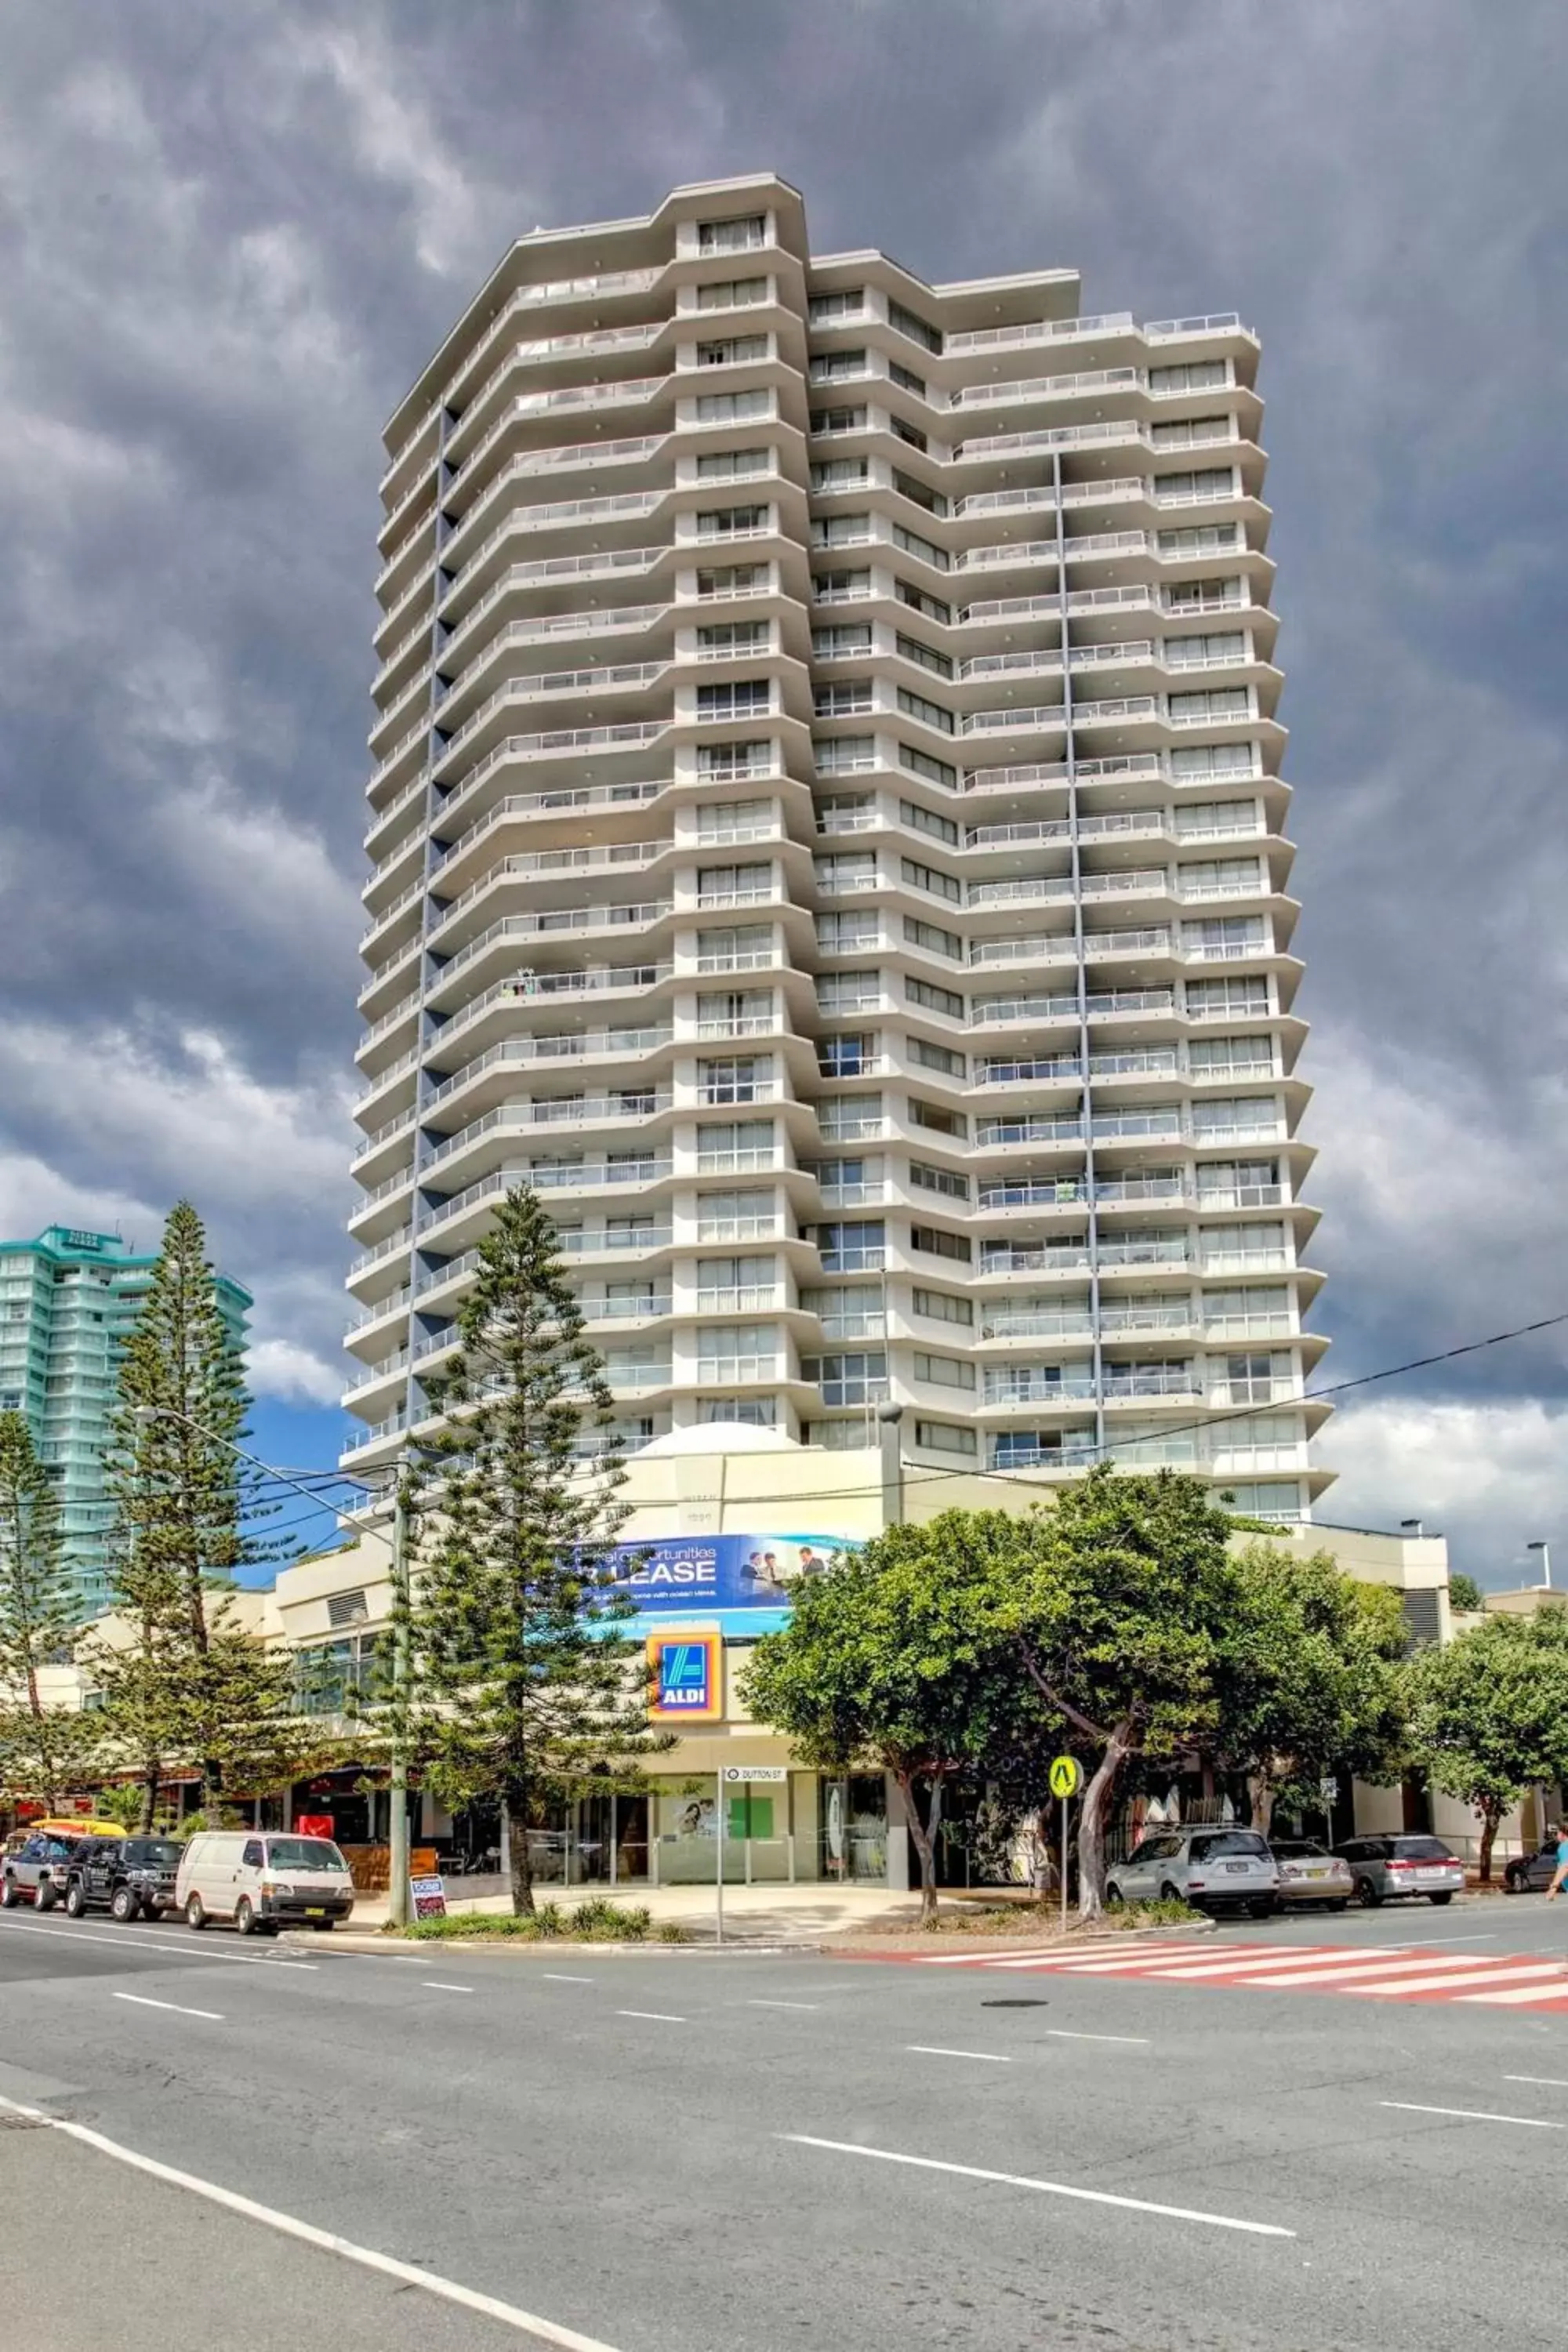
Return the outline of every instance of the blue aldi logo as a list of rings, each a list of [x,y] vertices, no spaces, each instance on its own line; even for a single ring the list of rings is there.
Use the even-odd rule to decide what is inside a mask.
[[[658,1664],[658,1703],[661,1712],[705,1712],[710,1706],[710,1653],[708,1643],[697,1642],[678,1642],[660,1644]]]

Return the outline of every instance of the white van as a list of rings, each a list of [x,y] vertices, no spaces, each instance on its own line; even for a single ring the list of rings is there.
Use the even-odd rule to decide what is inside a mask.
[[[177,1874],[176,1901],[190,1928],[202,1929],[212,1920],[231,1920],[242,1935],[274,1934],[284,1925],[305,1925],[326,1931],[353,1913],[353,1892],[347,1862],[337,1845],[330,1840],[279,1832],[197,1832],[185,1846]]]

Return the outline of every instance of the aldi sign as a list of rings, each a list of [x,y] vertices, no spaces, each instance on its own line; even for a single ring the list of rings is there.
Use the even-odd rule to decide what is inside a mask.
[[[719,1720],[722,1713],[721,1664],[721,1637],[715,1633],[673,1636],[650,1636],[647,1646],[650,1672],[650,1715],[665,1723]]]

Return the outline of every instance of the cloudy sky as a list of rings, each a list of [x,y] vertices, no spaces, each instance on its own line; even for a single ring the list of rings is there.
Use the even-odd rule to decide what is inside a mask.
[[[222,1262],[256,1289],[260,1441],[278,1460],[328,1463],[335,1456],[374,553],[384,417],[510,237],[536,226],[645,212],[676,182],[773,167],[803,187],[818,249],[879,245],[931,279],[1058,264],[1083,270],[1086,305],[1158,317],[1235,307],[1262,333],[1308,992],[1324,1327],[1336,1342],[1320,1379],[1342,1380],[1568,1308],[1564,1011],[1568,940],[1562,629],[1568,9],[1547,0],[56,0],[11,4],[0,92],[0,1234],[64,1219],[150,1238],[182,1190],[197,1200]],[[1568,1538],[1568,1344],[1557,1330],[1348,1398],[1321,1450],[1342,1475],[1323,1515],[1371,1526],[1421,1514],[1484,1583],[1521,1581],[1528,1537]]]

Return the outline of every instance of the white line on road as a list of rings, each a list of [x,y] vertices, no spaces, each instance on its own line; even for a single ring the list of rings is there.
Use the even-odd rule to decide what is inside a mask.
[[[935,2045],[905,2045],[906,2051],[912,2054],[926,2054],[984,2063],[1012,2063],[1010,2056],[999,2053],[994,2053]]]
[[[438,1990],[447,1992],[468,1994],[473,1991],[473,1988],[448,1982],[426,1979],[423,1982],[425,1989]]]
[[[1298,2233],[1289,2228],[1194,2210],[1173,2207],[1130,2197],[998,2171],[803,2135],[779,2135],[781,2138],[796,2145],[1016,2188],[1066,2199],[1264,2236],[1294,2239]]]
[[[754,1998],[747,2000],[741,2005],[757,2006],[785,2011],[816,2011],[820,2007],[818,2003],[769,1999]]]
[[[121,1951],[133,1954],[139,1950],[171,1952],[182,1958],[216,1964],[240,1965],[317,1972],[318,1964],[213,1949],[210,1945],[197,1948],[195,1937],[190,1944],[178,1944],[147,1937],[132,1929],[121,1932],[98,1930],[79,1926],[45,1927],[37,1923],[8,1920],[0,1928],[0,1934],[28,1933],[63,1937],[75,1942],[95,1941],[116,1946]]]
[[[1366,1995],[1397,1995],[1471,1985],[1509,1986],[1516,1990],[1527,1979],[1536,1979],[1528,1988],[1529,1997],[1537,1997],[1547,1989],[1538,1980],[1544,1977],[1563,1977],[1561,1962],[1524,1964],[1482,1963],[1475,1967],[1460,1961],[1460,1973],[1404,1979],[1395,1984],[1374,1983],[1355,1988]],[[1563,1981],[1560,1990],[1568,1993],[1568,1981]]]
[[[1495,2006],[1524,2005],[1550,1999],[1553,2000],[1568,1998],[1568,1978],[1560,1984],[1554,1985],[1542,1981],[1481,1992],[1460,1993],[1456,1996],[1456,2001]],[[1558,1964],[1557,1971],[1560,1975],[1563,1968]]]
[[[1558,2130],[1568,2128],[1561,2122],[1481,2111],[1472,2111],[1401,2102],[1381,2101],[1378,2105],[1386,2109],[1454,2118]]]
[[[127,2147],[82,2125],[0,2097],[0,2109],[58,2132],[132,2168],[284,2234],[495,2320],[555,2347],[557,2352],[614,2352],[614,2347],[408,2263],[365,2247]]]
[[[1568,2078],[1547,2078],[1509,2074],[1500,2078],[1505,2081],[1525,2084],[1568,2089]]]
[[[222,2014],[149,1997],[139,1996],[122,1991],[116,1991],[110,1996],[116,2000],[214,2021],[224,2021]]]
[[[541,1971],[541,1975],[545,1980],[575,1984],[592,1984],[596,1980],[588,1976],[570,1975],[558,1972]]]
[[[1098,2042],[1108,2042],[1147,2047],[1150,2038],[1075,2032],[1062,2029],[1047,2029],[1047,2038],[1062,2038]]]
[[[626,2009],[616,2011],[615,2014],[625,2018],[655,2021],[687,2022],[686,2017],[662,2012],[650,2012]]]

